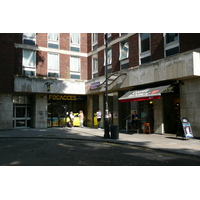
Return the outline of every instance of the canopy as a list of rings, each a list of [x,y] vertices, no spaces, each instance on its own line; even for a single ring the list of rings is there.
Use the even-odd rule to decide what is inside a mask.
[[[151,100],[156,99],[160,99],[161,93],[169,87],[171,85],[167,85],[165,86],[161,86],[153,88],[150,88],[139,90],[130,91],[125,94],[121,97],[119,99],[120,102],[123,102],[138,101]]]

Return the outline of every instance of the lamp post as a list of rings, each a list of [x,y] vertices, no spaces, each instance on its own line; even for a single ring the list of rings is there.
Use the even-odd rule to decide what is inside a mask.
[[[105,73],[106,85],[105,102],[105,110],[104,114],[105,112],[104,125],[104,138],[110,138],[109,131],[109,124],[108,109],[108,79],[107,81],[108,77],[108,71],[107,67],[108,69],[107,64],[108,66],[107,59],[108,61],[107,56],[107,50],[108,44],[107,37],[107,33],[105,33],[105,41],[106,45],[105,52],[105,60],[106,58],[105,67]]]

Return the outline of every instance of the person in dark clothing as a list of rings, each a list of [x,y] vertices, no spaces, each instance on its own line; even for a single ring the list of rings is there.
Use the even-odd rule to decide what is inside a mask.
[[[134,111],[134,113],[132,115],[132,125],[133,129],[137,129],[138,127],[138,115],[136,111]]]

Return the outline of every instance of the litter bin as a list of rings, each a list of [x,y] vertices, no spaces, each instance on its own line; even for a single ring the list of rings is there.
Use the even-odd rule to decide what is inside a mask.
[[[111,138],[114,139],[119,139],[119,129],[118,125],[111,125]]]

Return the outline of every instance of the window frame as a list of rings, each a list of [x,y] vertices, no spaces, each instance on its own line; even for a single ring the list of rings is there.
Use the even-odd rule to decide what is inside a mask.
[[[70,50],[73,51],[80,52],[81,50],[80,51],[81,43],[81,34],[79,33],[75,33],[78,34],[79,34],[79,44],[73,43],[71,41],[71,37],[73,33],[70,33]],[[77,49],[77,51],[75,50],[73,50],[73,48]],[[71,47],[72,47],[72,48],[71,49]]]
[[[129,59],[129,41],[127,40],[123,40],[125,41],[120,42],[120,52],[119,59],[120,61],[124,60]],[[127,42],[128,43],[128,47],[127,56],[124,58],[122,58],[122,50],[124,46]]]
[[[60,41],[59,43],[60,39],[60,34],[58,33],[57,32],[58,36],[57,42],[56,40],[53,40],[49,39],[49,35],[52,33],[48,33],[47,38],[48,39],[47,42],[47,47],[50,48],[56,49],[60,49]],[[57,48],[55,47],[50,47],[49,44],[55,45],[59,46]]]
[[[23,33],[23,36],[22,43],[27,45],[31,45],[35,46],[36,44],[36,33],[32,33],[34,34],[34,37],[29,37],[25,35],[27,33]],[[35,44],[26,43],[25,40],[29,41],[34,43]]]
[[[92,56],[92,75],[94,79],[95,77],[95,75],[98,74],[98,58],[98,54],[96,54]],[[96,61],[97,64],[95,68],[94,69],[95,63],[94,65],[95,61],[93,60],[96,60],[97,62]]]
[[[144,33],[139,33],[139,53],[140,51],[139,56],[139,63],[140,65],[144,63],[141,62],[142,59],[149,57],[151,57],[151,34],[149,33],[148,32],[149,36],[149,50],[143,51],[142,53],[142,45],[141,34],[142,34]]]
[[[32,50],[24,49],[22,51],[22,67],[23,65],[22,70],[22,74],[27,76],[31,76],[33,75],[27,75],[26,72],[32,72],[34,73],[33,77],[34,76],[36,75],[36,51]],[[25,58],[24,54],[25,56],[25,51],[33,52],[34,53],[33,58],[34,60],[33,61],[34,65],[30,66],[26,65],[24,60]]]
[[[47,72],[48,70],[47,75],[48,77],[55,78],[54,76],[49,76],[50,73],[55,74],[57,74],[56,78],[59,78],[60,76],[60,55],[56,53],[48,52],[47,58],[48,56],[47,61]],[[50,59],[50,55],[57,55],[57,68],[59,69],[50,69],[50,67],[49,62],[50,64],[49,59]]]
[[[180,41],[179,36],[179,32],[178,35],[178,39],[174,41],[167,43],[166,35],[169,33],[165,33],[163,34],[164,40],[164,56],[167,57],[172,56],[177,54],[168,55],[170,56],[168,56],[166,55],[166,51],[171,50],[175,48],[178,48],[179,50],[179,54],[180,52],[180,44],[179,39]]]
[[[72,78],[73,74],[75,76],[79,76],[79,79],[81,79],[81,57],[75,56],[70,56],[70,79],[75,79],[77,78]],[[76,71],[72,70],[71,65],[71,58],[78,58],[79,59],[78,66],[78,70]]]

